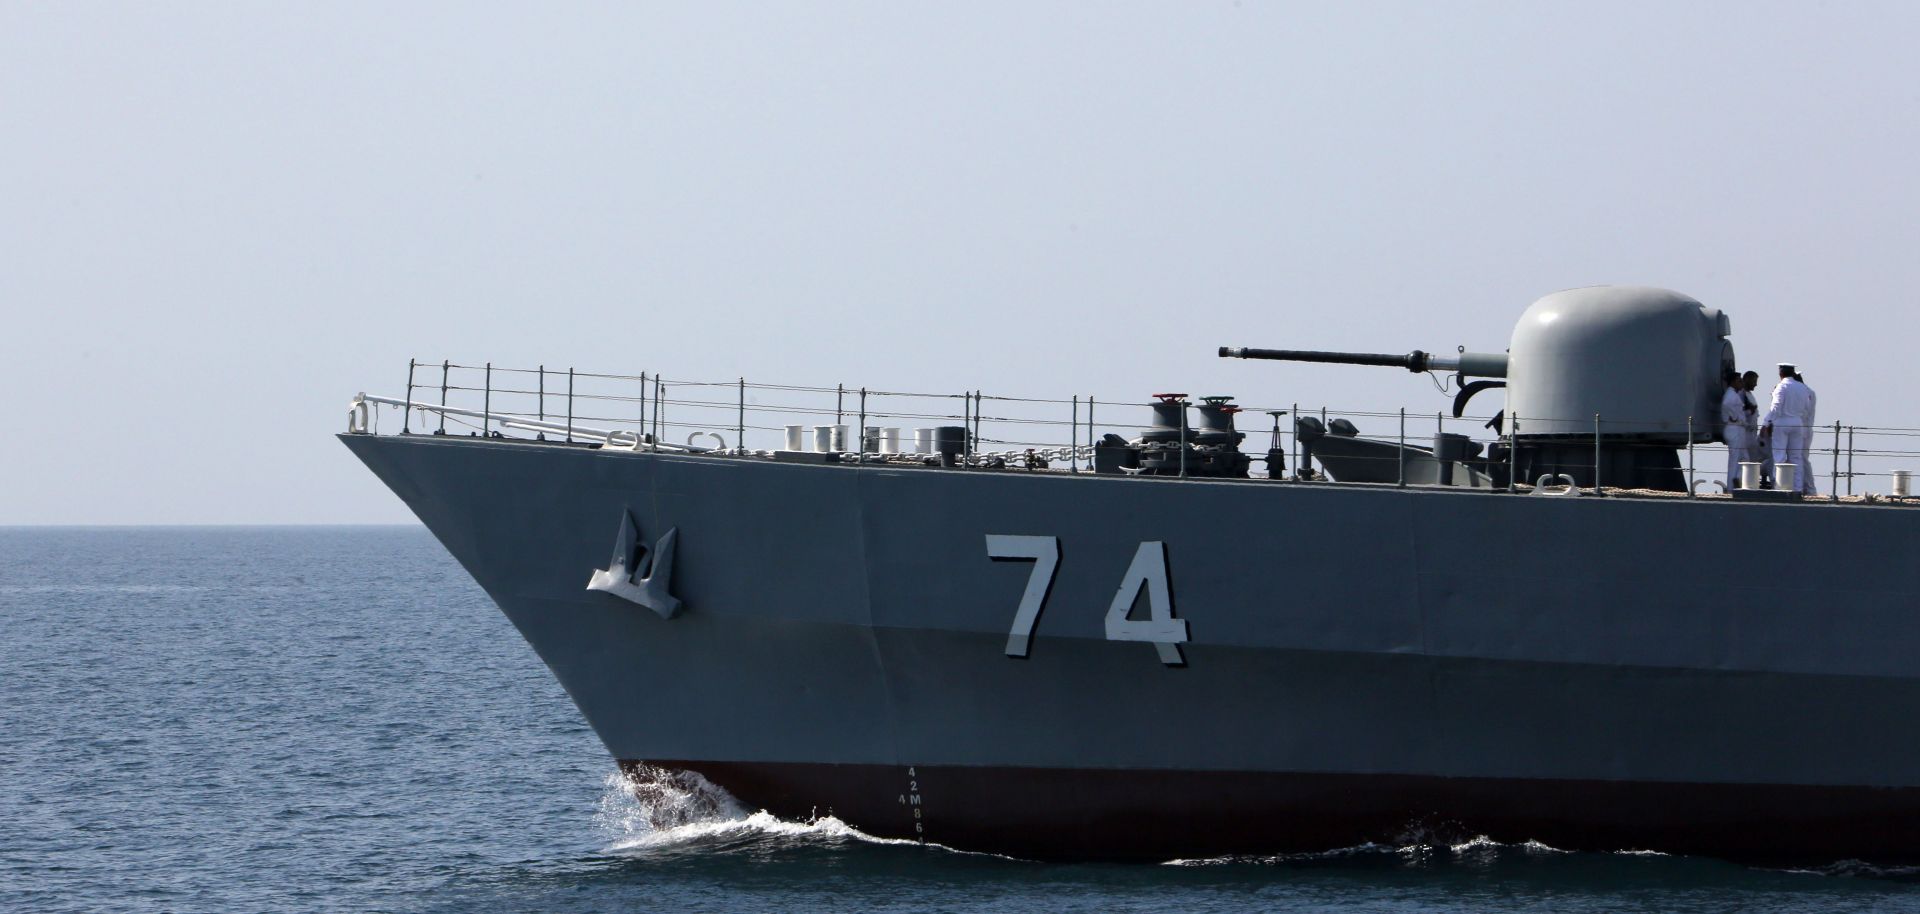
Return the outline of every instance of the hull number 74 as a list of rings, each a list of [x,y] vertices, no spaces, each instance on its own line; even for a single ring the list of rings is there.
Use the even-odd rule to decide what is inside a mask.
[[[1160,660],[1167,665],[1181,665],[1185,662],[1179,644],[1189,641],[1186,621],[1175,618],[1164,541],[1149,541],[1140,543],[1105,616],[1105,633],[1108,640],[1153,643]],[[987,534],[986,551],[991,559],[1007,561],[1030,561],[1034,564],[1011,626],[1004,653],[1011,657],[1024,658],[1029,655],[1034,632],[1060,566],[1061,552],[1057,536]],[[1144,589],[1148,611],[1145,619],[1133,619],[1133,610]]]

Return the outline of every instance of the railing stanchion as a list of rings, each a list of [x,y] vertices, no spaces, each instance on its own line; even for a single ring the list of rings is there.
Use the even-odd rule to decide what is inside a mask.
[[[1833,503],[1838,503],[1840,496],[1838,485],[1839,469],[1841,423],[1836,421],[1834,425],[1834,439],[1832,461],[1832,469],[1830,479],[1830,492]]]
[[[545,422],[544,409],[544,365],[540,364],[538,368],[538,418],[540,422]],[[545,435],[543,430],[536,434],[536,440],[545,441]]]
[[[1853,496],[1854,460],[1855,449],[1854,442],[1854,434],[1857,427],[1849,426],[1847,432],[1847,465],[1846,478],[1848,479],[1847,492],[1849,496]]]
[[[974,453],[977,457],[980,453],[978,446],[979,437],[983,424],[982,410],[983,400],[983,393],[977,389],[973,393],[974,402],[972,411],[973,425],[971,436],[975,443]]]
[[[1601,415],[1596,413],[1594,419],[1594,452],[1595,464],[1594,487],[1596,496],[1604,496],[1602,485],[1601,452]]]
[[[859,389],[859,398],[858,405],[859,413],[858,418],[859,426],[856,430],[860,442],[857,459],[857,465],[864,465],[866,453],[866,408],[867,392],[865,387]]]
[[[1398,451],[1399,479],[1398,484],[1401,488],[1407,485],[1406,475],[1406,454],[1405,450],[1406,444],[1406,412],[1403,406],[1399,413],[1399,432]],[[1440,455],[1436,449],[1435,457],[1439,459]]]
[[[1179,478],[1187,478],[1187,446],[1188,404],[1186,398],[1176,398],[1177,402],[1181,411],[1179,415]]]
[[[568,444],[573,443],[571,434],[574,418],[574,389],[575,369],[570,367],[568,371],[567,394],[567,427],[565,439]]]
[[[409,426],[412,409],[412,393],[414,386],[415,359],[410,358],[408,370],[405,404],[403,408],[403,425],[402,434],[409,434]]]
[[[437,434],[445,435],[446,414],[444,408],[447,404],[448,381],[450,369],[450,360],[443,360],[443,374],[440,403],[443,408],[439,415],[439,424]]]
[[[483,425],[481,438],[491,437],[490,424],[491,372],[491,362],[487,361],[485,365],[484,373],[483,404],[482,417]]]
[[[1294,416],[1295,429],[1290,438],[1290,448],[1293,460],[1293,475],[1296,480],[1302,479],[1306,468],[1302,466],[1300,447],[1298,436],[1298,427],[1299,413],[1297,401],[1292,403],[1289,414]]]
[[[1079,399],[1077,395],[1072,396],[1072,408],[1071,427],[1069,441],[1070,473],[1078,474],[1078,411]]]
[[[971,461],[971,448],[972,428],[971,415],[972,403],[971,392],[964,392],[962,396],[963,406],[963,412],[961,417],[963,432],[962,469],[968,467]]]
[[[652,451],[657,452],[660,439],[664,432],[666,424],[663,417],[665,393],[665,388],[662,378],[658,375],[654,375],[654,393],[653,418],[654,426],[651,447]]]
[[[836,402],[836,425],[843,423],[844,415],[844,397],[845,389],[843,384],[837,385]]]
[[[1696,496],[1696,489],[1697,483],[1695,465],[1695,450],[1693,417],[1689,416],[1687,422],[1688,444],[1688,496],[1691,498]]]
[[[744,409],[745,387],[744,376],[739,378],[739,393],[736,432],[736,453],[745,454],[744,441]]]
[[[650,433],[650,427],[648,422],[647,401],[649,378],[648,372],[643,371],[640,377],[639,416],[639,433],[642,439]]]
[[[1094,397],[1090,395],[1087,401],[1088,405],[1088,440],[1090,469],[1093,468],[1094,457],[1093,452],[1097,445],[1094,428]]]
[[[1507,434],[1509,469],[1509,494],[1516,491],[1516,480],[1518,471],[1517,452],[1517,442],[1520,417],[1516,414],[1511,416],[1507,425]]]

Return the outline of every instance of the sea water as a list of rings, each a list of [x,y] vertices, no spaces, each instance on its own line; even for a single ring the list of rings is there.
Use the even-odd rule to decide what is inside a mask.
[[[1797,872],[1646,853],[1569,853],[1534,844],[1398,842],[1276,858],[1169,861],[1160,865],[1048,865],[870,838],[840,821],[787,822],[710,797],[634,796],[555,681],[481,591],[421,528],[0,529],[0,909],[10,912],[445,911],[961,912],[1458,911],[1920,911],[1920,876],[1844,862]]]

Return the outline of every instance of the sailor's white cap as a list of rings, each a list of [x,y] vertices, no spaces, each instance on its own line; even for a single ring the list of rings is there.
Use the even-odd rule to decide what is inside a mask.
[[[1796,368],[1796,363],[1792,362],[1783,362],[1778,363],[1777,367],[1783,369],[1792,370]]]

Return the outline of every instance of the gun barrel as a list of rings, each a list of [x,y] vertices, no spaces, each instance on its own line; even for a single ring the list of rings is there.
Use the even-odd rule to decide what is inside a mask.
[[[1377,353],[1370,353],[1219,347],[1219,357],[1365,365],[1389,367],[1402,367],[1414,372],[1426,371],[1427,354],[1417,350],[1409,354],[1400,355]]]
[[[1506,377],[1508,359],[1505,354],[1465,353],[1441,356],[1419,350],[1403,355],[1374,353],[1265,349],[1238,347],[1219,347],[1219,357],[1398,367],[1417,373],[1433,370],[1451,370],[1466,375],[1485,377]]]

